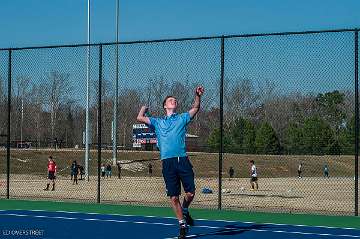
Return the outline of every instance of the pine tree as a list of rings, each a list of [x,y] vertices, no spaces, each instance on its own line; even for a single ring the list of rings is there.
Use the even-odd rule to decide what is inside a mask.
[[[266,122],[267,123],[263,123],[257,131],[255,140],[256,152],[260,154],[279,154],[280,150],[280,145],[279,140],[274,129],[272,128],[270,124]]]

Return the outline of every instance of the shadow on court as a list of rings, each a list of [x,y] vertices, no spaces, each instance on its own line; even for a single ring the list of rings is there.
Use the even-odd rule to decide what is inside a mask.
[[[239,235],[246,232],[254,230],[259,230],[268,228],[268,226],[266,225],[253,225],[245,227],[244,226],[232,225],[227,225],[223,228],[212,232],[196,234],[188,236],[186,237],[189,238],[199,238],[212,235],[221,236],[231,236]]]
[[[242,193],[228,193],[230,194],[225,194],[222,196],[231,196],[248,197],[258,197],[263,198],[267,197],[280,198],[284,198],[299,199],[304,198],[304,196],[300,196],[282,195],[277,195],[273,194],[269,195],[264,194],[260,194]]]

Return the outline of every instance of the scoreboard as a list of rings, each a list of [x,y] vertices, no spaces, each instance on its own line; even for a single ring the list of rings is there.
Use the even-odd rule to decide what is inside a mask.
[[[133,124],[133,147],[142,147],[142,145],[153,144],[157,144],[157,141],[155,131],[147,126],[146,124]]]

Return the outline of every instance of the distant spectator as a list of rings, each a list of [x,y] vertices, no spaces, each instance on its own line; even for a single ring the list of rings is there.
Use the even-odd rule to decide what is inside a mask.
[[[79,165],[80,179],[81,180],[83,180],[83,175],[85,175],[85,171],[83,166],[81,165]]]
[[[110,164],[107,164],[106,169],[106,175],[107,179],[109,176],[111,179],[112,173],[112,168]]]
[[[324,177],[327,177],[328,179],[329,175],[329,169],[327,164],[325,164],[324,167],[323,172],[324,170]]]
[[[118,173],[118,177],[120,180],[121,176],[121,165],[120,161],[117,162]]]
[[[230,176],[229,180],[233,178],[234,174],[234,170],[232,166],[229,168],[229,178]]]
[[[49,189],[50,184],[52,181],[52,191],[56,190],[55,189],[55,181],[57,169],[57,166],[55,162],[52,157],[53,156],[49,156],[48,161],[47,167],[48,173],[48,182],[46,188],[43,190],[48,191]]]
[[[153,171],[152,167],[153,169],[153,167],[151,163],[149,163],[148,166],[148,174],[151,178]]]
[[[299,178],[303,177],[301,176],[302,172],[302,166],[303,166],[301,162],[298,166],[298,171],[297,169],[298,174],[298,178]]]
[[[79,166],[76,161],[77,160],[74,160],[71,166],[72,174],[74,181],[73,180],[73,185],[76,184],[78,184],[78,179],[77,177],[79,173]]]
[[[251,167],[250,174],[251,178],[250,181],[251,185],[251,189],[249,190],[258,190],[258,179],[257,170],[254,160],[251,160],[250,163]]]
[[[105,177],[105,172],[106,174],[105,168],[105,164],[102,164],[101,169],[101,175],[104,179]]]
[[[54,140],[54,149],[57,150],[58,148],[58,140],[56,137]]]
[[[70,168],[71,182],[73,179],[73,175],[74,177],[72,166],[73,166],[73,162],[70,167]]]

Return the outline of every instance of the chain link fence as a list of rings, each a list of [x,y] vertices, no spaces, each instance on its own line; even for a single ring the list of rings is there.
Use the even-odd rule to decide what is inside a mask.
[[[358,42],[356,38],[357,30],[268,34],[118,43],[0,50],[0,123],[1,134],[0,197],[118,203],[127,204],[168,206],[155,136],[149,128],[136,122],[136,117],[141,106],[148,105],[152,116],[159,117],[165,114],[161,103],[167,95],[174,95],[179,101],[179,112],[188,111],[193,104],[195,86],[203,85],[206,90],[199,113],[188,127],[186,138],[189,157],[194,168],[197,193],[193,205],[197,207],[240,210],[336,214],[345,215],[357,214],[357,194],[355,168],[356,149],[354,141],[359,136],[355,129],[358,115],[355,111],[357,103],[356,88],[358,62],[355,58]],[[50,155],[55,159],[58,169],[55,191],[44,191],[47,181],[47,160]],[[8,56],[11,50],[11,120],[9,126],[7,119]],[[87,81],[89,88],[89,159],[86,160],[85,140],[87,93]],[[7,194],[6,175],[6,144],[10,145],[10,188]],[[74,171],[79,172],[78,181],[74,181]],[[10,141],[5,140],[10,125]],[[257,168],[252,167],[251,160]]]
[[[351,212],[354,208],[354,156],[354,112],[355,106],[354,83],[354,32],[332,33],[239,38],[225,39],[224,115],[225,147],[224,165],[227,172],[231,166],[237,171],[236,180],[224,181],[224,191],[232,190],[222,198],[224,205],[236,208],[249,208],[255,210],[270,210],[296,212],[318,212],[330,210],[336,213]],[[252,174],[258,178],[258,190],[250,191],[257,186],[255,182],[251,186],[250,179]],[[251,159],[255,164],[257,172],[251,172]]]
[[[0,109],[2,113],[0,119],[0,145],[1,149],[0,154],[1,154],[0,169],[0,198],[5,198],[7,193],[7,183],[6,150],[6,142],[7,120],[5,112],[7,111],[8,81],[7,82],[8,76],[7,72],[8,66],[8,51],[0,51]]]

